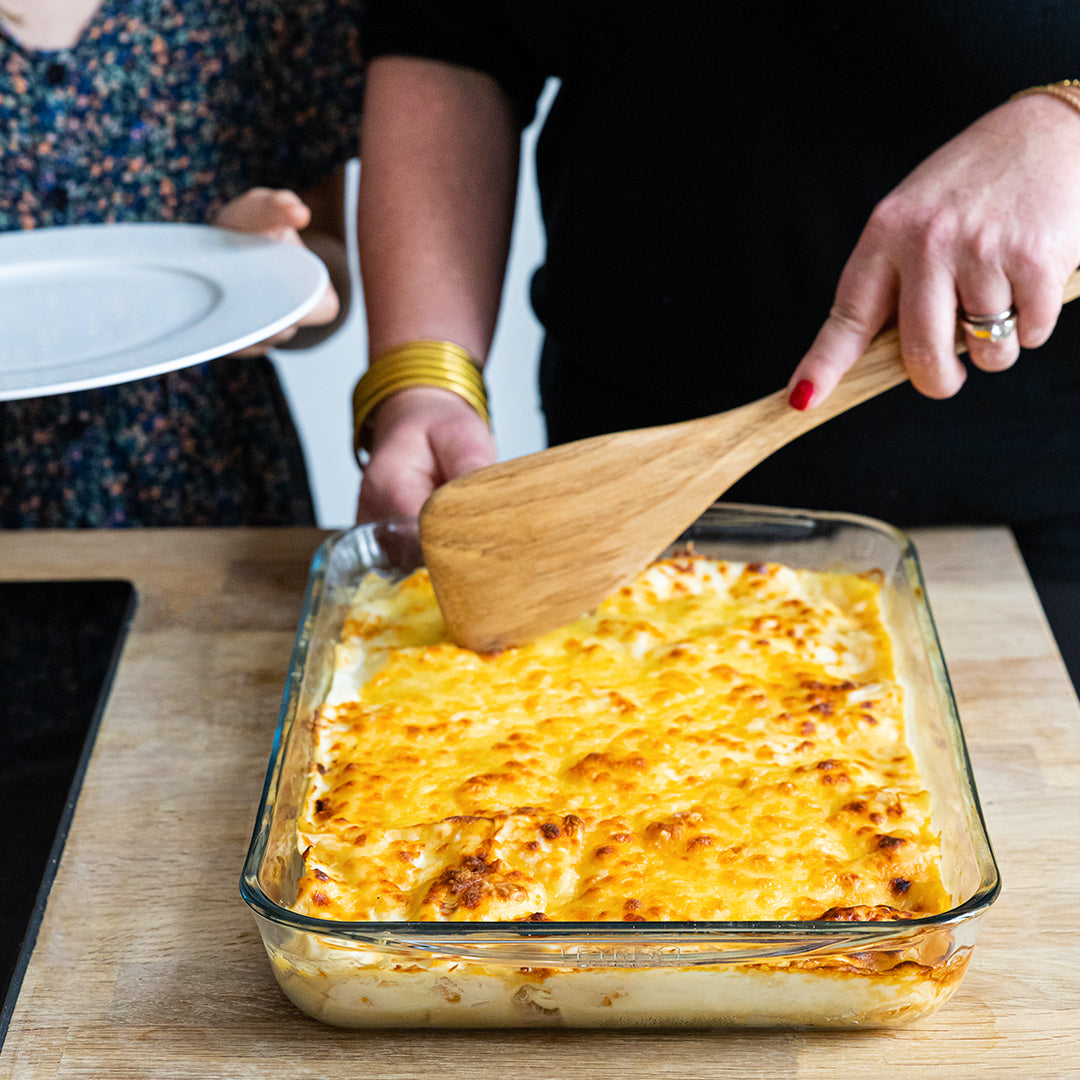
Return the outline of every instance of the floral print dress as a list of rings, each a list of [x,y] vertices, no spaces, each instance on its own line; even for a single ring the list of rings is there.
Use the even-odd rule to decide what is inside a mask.
[[[358,0],[104,0],[72,49],[35,52],[0,30],[0,230],[76,224],[141,221],[207,222],[225,202],[256,185],[306,190],[357,153],[362,90]],[[177,372],[110,387],[0,404],[0,528],[300,524],[314,521],[300,441],[270,360],[223,358]]]

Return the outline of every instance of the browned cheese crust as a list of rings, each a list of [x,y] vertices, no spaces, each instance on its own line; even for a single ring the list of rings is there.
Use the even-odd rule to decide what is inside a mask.
[[[949,909],[928,802],[905,734],[904,701],[882,612],[880,581],[873,575],[812,573],[772,564],[738,564],[688,554],[660,561],[582,620],[520,648],[480,656],[450,642],[423,570],[395,586],[372,574],[361,586],[339,646],[335,684],[316,721],[318,749],[299,833],[304,865],[296,911],[332,920],[862,920],[920,917]]]

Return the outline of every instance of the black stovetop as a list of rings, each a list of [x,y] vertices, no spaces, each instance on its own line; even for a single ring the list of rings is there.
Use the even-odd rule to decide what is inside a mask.
[[[1,1042],[63,846],[83,774],[135,602],[134,588],[127,581],[0,582],[0,994],[6,998],[0,1020]]]

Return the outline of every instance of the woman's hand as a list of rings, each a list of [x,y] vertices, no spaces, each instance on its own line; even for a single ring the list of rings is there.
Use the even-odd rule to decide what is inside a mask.
[[[312,215],[308,204],[296,193],[283,189],[253,188],[227,203],[216,216],[213,224],[226,228],[260,235],[283,242],[303,246],[304,242],[300,234],[311,222]],[[340,308],[338,293],[331,283],[317,303],[301,320],[270,338],[233,354],[237,356],[261,356],[270,348],[278,347],[291,340],[301,328],[325,326],[333,322],[338,316]]]
[[[997,314],[1015,305],[1018,313],[1016,333],[996,342],[965,335],[972,363],[985,371],[1001,371],[1015,363],[1021,346],[1032,349],[1046,342],[1057,320],[1067,277],[1080,264],[1080,116],[1065,103],[1043,93],[1014,100],[990,112],[928,158],[876,207],[842,273],[831,313],[788,384],[798,408],[823,401],[880,330],[896,322],[905,364],[914,387],[928,396],[942,399],[958,392],[966,375],[953,347],[959,314]]]
[[[494,462],[496,455],[494,437],[484,420],[458,394],[435,388],[417,387],[401,390],[378,406],[371,421],[372,435],[370,460],[365,467],[359,498],[357,521],[361,522],[396,516],[415,516],[434,489],[449,480]]]

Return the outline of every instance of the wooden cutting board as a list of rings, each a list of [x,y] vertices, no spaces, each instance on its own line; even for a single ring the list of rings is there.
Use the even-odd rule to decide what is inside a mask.
[[[264,776],[311,555],[321,536],[314,530],[146,530],[9,534],[0,537],[0,564],[6,577],[130,577],[140,590],[139,604],[33,955],[0,1057],[0,1080],[209,1080],[337,1077],[494,1080],[625,1080],[629,1077],[879,1079],[882,1075],[983,1080],[989,1075],[1076,1080],[1080,1058],[1080,960],[1072,938],[1080,876],[1070,839],[1080,813],[1080,712],[1009,533],[999,528],[917,531],[916,537],[1004,883],[957,996],[940,1011],[904,1030],[840,1032],[337,1031],[305,1018],[279,992],[250,913],[238,895],[238,881]]]

